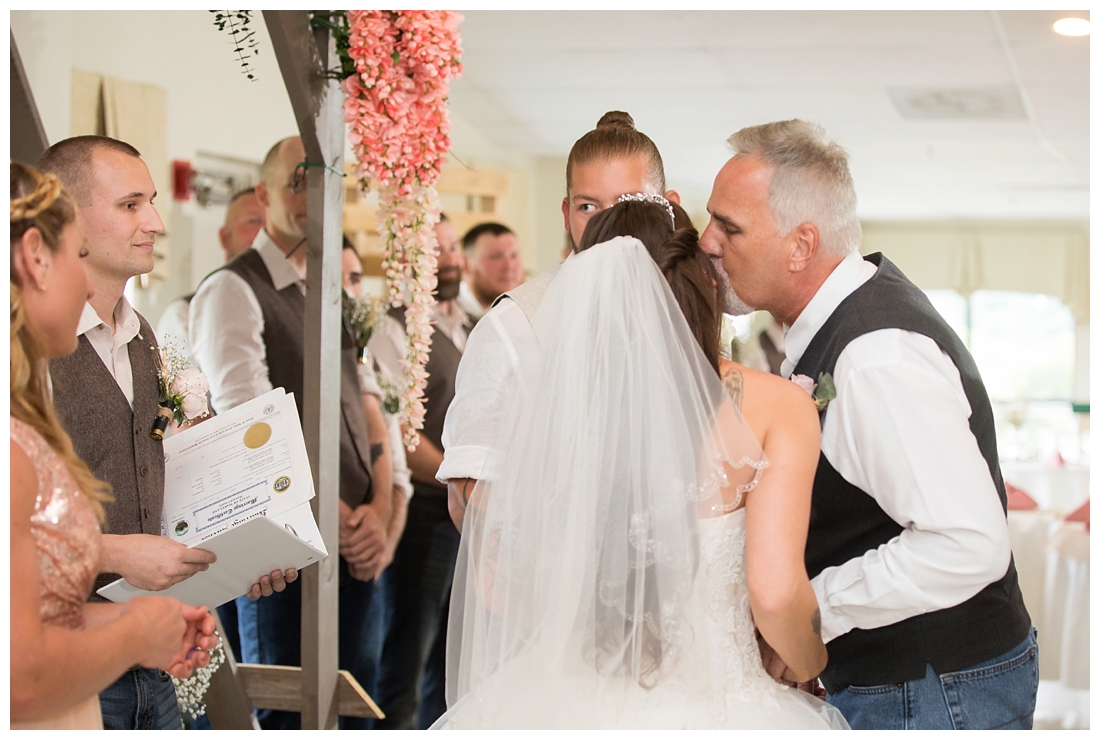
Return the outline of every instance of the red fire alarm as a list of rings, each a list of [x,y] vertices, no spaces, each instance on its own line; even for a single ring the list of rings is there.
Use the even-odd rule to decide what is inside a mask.
[[[176,200],[186,201],[190,200],[192,179],[195,173],[188,161],[182,160],[174,160],[172,164],[173,184],[173,198]]]

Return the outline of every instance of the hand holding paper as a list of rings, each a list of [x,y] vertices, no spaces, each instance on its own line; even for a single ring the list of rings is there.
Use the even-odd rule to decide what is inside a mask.
[[[255,601],[262,597],[270,596],[274,593],[283,591],[288,583],[291,583],[298,579],[298,571],[294,568],[288,568],[285,573],[281,570],[272,571],[269,575],[263,576],[260,581],[252,586],[247,595],[251,600]]]
[[[161,536],[145,534],[128,535],[104,535],[102,572],[117,572],[133,585],[146,591],[161,591],[185,580],[196,573],[207,570],[217,559],[214,554],[206,550],[191,548]]]

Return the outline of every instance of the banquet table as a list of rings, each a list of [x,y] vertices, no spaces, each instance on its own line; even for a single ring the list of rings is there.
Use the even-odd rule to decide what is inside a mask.
[[[1040,690],[1036,716],[1036,727],[1088,728],[1090,635],[1089,572],[1090,534],[1083,523],[1064,521],[1062,513],[1039,509],[1028,511],[1010,510],[1008,520],[1013,552],[1024,600],[1038,633],[1040,678]]]

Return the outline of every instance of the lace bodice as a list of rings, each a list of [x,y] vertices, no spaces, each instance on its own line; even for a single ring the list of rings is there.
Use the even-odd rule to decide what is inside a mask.
[[[44,624],[74,629],[83,628],[83,607],[92,589],[98,569],[101,549],[101,534],[95,512],[62,461],[37,432],[12,416],[10,422],[10,436],[26,453],[35,469],[38,480],[38,491],[31,521],[31,529],[36,541],[39,576],[39,614]]]
[[[713,671],[717,673],[713,678],[730,691],[738,692],[743,699],[759,699],[764,693],[771,693],[775,684],[764,671],[755,636],[755,630],[750,607],[745,564],[745,512],[744,507],[728,515],[700,520],[700,564],[692,606],[703,613],[692,618],[694,623],[708,627],[708,634],[702,642],[712,642],[708,649]]]

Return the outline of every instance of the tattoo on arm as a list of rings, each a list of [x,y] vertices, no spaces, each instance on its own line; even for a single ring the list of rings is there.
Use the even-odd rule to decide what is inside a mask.
[[[811,617],[811,626],[815,635],[819,637],[821,636],[821,616],[820,609],[817,607]]]
[[[384,452],[384,445],[380,443],[378,444],[370,444],[370,452],[371,464],[373,465],[377,460]]]
[[[729,368],[722,376],[723,385],[733,401],[735,406],[740,410],[742,406],[742,402],[744,390],[743,385],[743,376],[740,370],[733,368]]]

